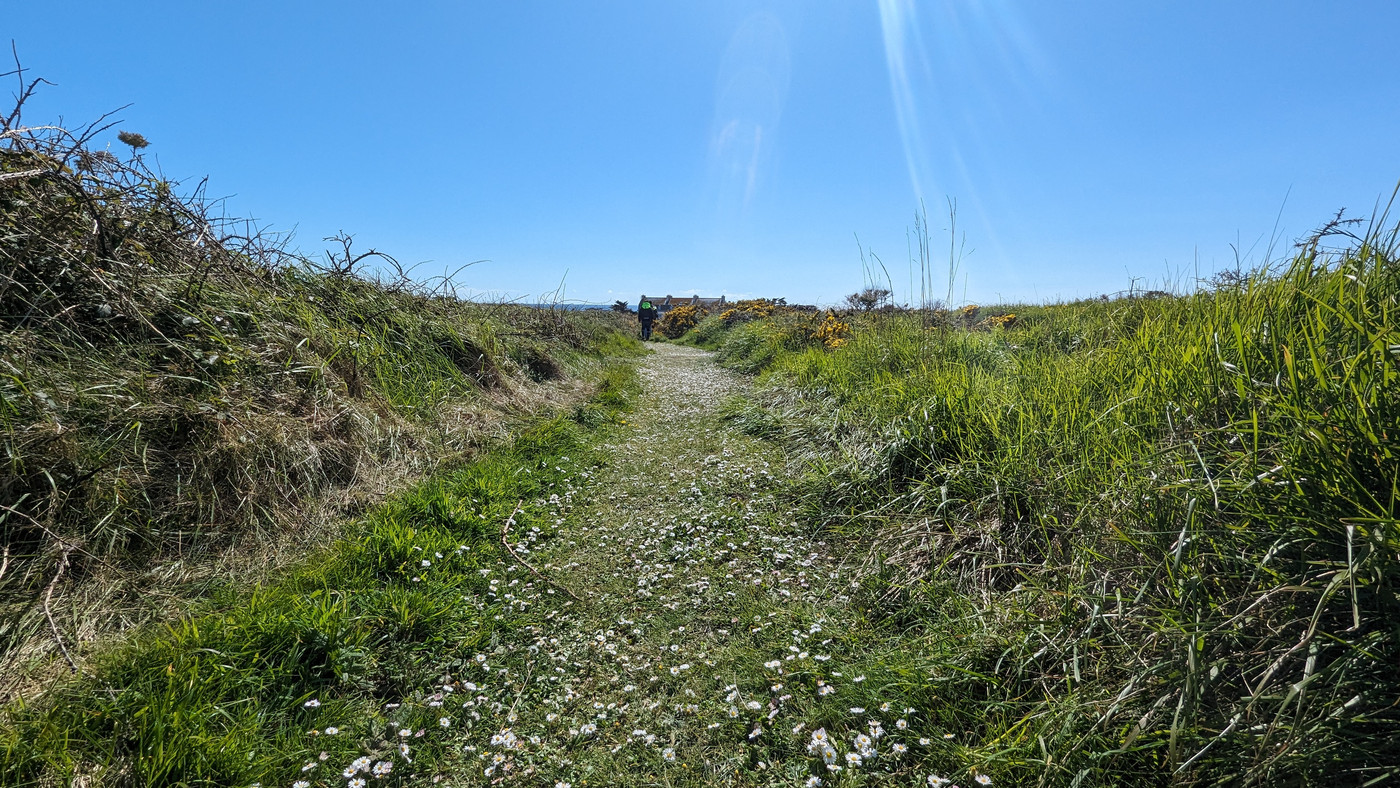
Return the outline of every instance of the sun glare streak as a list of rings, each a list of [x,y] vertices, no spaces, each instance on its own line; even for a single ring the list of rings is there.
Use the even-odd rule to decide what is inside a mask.
[[[723,215],[740,216],[751,204],[761,184],[762,167],[772,147],[786,97],[790,75],[790,56],[786,33],[780,20],[770,12],[756,12],[747,17],[732,37],[721,62],[710,143],[711,180],[718,193],[718,207]]]
[[[922,202],[925,196],[924,185],[927,164],[924,158],[925,149],[909,69],[911,56],[916,57],[926,73],[928,66],[915,18],[916,8],[912,0],[879,0],[884,49],[897,122],[904,151],[908,173],[916,198]]]
[[[944,194],[957,196],[959,203],[971,211],[978,246],[988,246],[1001,258],[997,233],[991,223],[987,202],[1004,203],[1009,200],[990,173],[997,151],[986,149],[987,128],[997,124],[1022,123],[1048,95],[1046,85],[1050,70],[1012,4],[993,0],[971,4],[957,0],[916,4],[915,0],[879,0],[881,30],[891,94],[911,188],[918,203],[941,204]]]

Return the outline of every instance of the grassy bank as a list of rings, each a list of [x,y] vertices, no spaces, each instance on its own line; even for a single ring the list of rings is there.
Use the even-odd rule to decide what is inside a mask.
[[[809,517],[873,550],[863,598],[874,616],[907,641],[892,675],[922,675],[947,725],[983,743],[969,756],[1019,783],[1052,785],[1379,784],[1400,779],[1400,638],[1396,584],[1400,577],[1400,272],[1394,228],[1361,233],[1336,223],[1309,240],[1287,264],[1193,295],[942,313],[874,312],[835,317],[850,327],[836,342],[816,338],[813,315],[711,316],[697,324],[692,341],[711,344],[731,366],[762,373],[771,390],[764,403],[735,403],[730,418],[754,433],[784,438],[811,451],[810,476],[796,494]]]
[[[181,189],[144,165],[139,136],[126,135],[131,154],[120,157],[91,143],[102,129],[27,128],[9,115],[0,138],[0,452],[0,701],[30,690],[46,677],[80,668],[90,643],[153,618],[176,615],[235,576],[245,583],[337,536],[341,522],[436,467],[504,434],[506,423],[575,404],[605,359],[637,352],[618,317],[606,312],[576,312],[469,303],[455,297],[451,281],[414,278],[386,254],[356,251],[348,237],[334,238],[324,258],[308,258],[243,223],[219,217],[200,189]]]
[[[523,559],[552,537],[562,483],[592,465],[586,425],[610,423],[627,407],[636,376],[630,365],[616,365],[604,376],[600,392],[568,418],[545,419],[476,461],[448,468],[372,510],[339,541],[305,559],[269,584],[218,594],[193,614],[168,627],[150,627],[92,661],[91,675],[55,687],[34,703],[12,703],[0,725],[0,783],[7,785],[86,784],[109,785],[293,785],[298,779],[321,785],[383,775],[375,784],[402,784],[450,769],[464,754],[447,742],[474,721],[465,703],[478,687],[460,679],[466,668],[545,620],[526,599],[549,585],[508,554],[502,541],[507,526],[514,551]]]

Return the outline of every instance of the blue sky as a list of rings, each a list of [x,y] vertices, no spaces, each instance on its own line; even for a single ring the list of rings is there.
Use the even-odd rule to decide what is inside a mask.
[[[653,293],[785,297],[794,302],[833,302],[863,285],[859,243],[884,261],[900,301],[910,296],[909,233],[921,199],[927,209],[940,297],[946,291],[950,197],[966,244],[953,299],[983,303],[1072,298],[1207,274],[1241,256],[1259,262],[1272,236],[1286,245],[1342,208],[1365,217],[1400,179],[1400,61],[1394,54],[1400,2],[1028,2],[884,0],[513,2],[148,2],[63,2],[64,24],[42,3],[5,3],[0,38],[14,40],[25,67],[55,83],[28,106],[27,121],[84,122],[126,103],[121,125],[152,140],[148,153],[171,178],[209,178],[211,194],[228,195],[228,210],[295,234],[298,247],[315,253],[322,237],[341,230],[430,274],[487,259],[458,276],[462,287],[487,297],[534,298],[563,284],[566,298],[597,302]]]

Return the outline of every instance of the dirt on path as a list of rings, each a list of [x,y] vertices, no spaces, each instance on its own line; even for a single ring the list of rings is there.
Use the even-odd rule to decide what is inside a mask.
[[[499,644],[480,655],[454,683],[467,735],[461,771],[449,780],[464,785],[510,784],[556,786],[821,785],[925,785],[950,739],[912,708],[894,708],[880,696],[908,698],[918,677],[881,673],[882,651],[899,647],[872,635],[852,609],[851,586],[837,556],[784,506],[783,454],[777,446],[744,435],[720,419],[724,399],[747,390],[751,381],[717,367],[707,352],[662,343],[640,366],[645,395],[611,443],[600,447],[604,463],[551,494],[556,532],[528,534],[517,549],[557,590],[521,571],[507,572],[498,589],[506,602],[534,611],[538,621],[528,642]]]

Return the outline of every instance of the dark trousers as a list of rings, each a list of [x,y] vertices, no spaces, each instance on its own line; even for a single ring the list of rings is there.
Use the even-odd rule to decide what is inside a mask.
[[[643,340],[648,340],[651,334],[652,328],[652,321],[648,320],[643,320],[641,323],[641,336]]]

